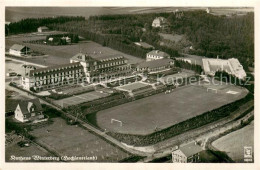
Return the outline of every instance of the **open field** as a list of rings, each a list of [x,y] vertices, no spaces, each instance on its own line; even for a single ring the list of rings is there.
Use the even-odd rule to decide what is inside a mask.
[[[32,144],[31,142],[29,147],[20,147],[17,143],[21,141],[23,139],[19,138],[16,134],[13,134],[11,138],[12,138],[12,143],[8,144],[5,148],[5,160],[8,162],[34,162],[37,160],[14,160],[13,161],[12,156],[19,157],[31,157],[31,159],[33,155],[42,156],[54,156],[52,155],[42,148],[39,147],[33,143]]]
[[[220,93],[208,92],[206,88],[195,85],[193,86],[190,85],[179,88],[175,89],[172,93],[168,94],[162,93],[148,97],[128,103],[98,112],[96,116],[97,123],[100,127],[109,131],[120,133],[135,134],[139,134],[144,135],[149,134],[155,132],[155,128],[158,130],[166,128],[203,113],[220,107],[224,105],[232,102],[245,96],[248,93],[243,89],[236,87],[231,88],[236,88],[237,94]],[[111,119],[115,119],[119,120],[123,122],[123,126],[121,128],[117,122],[111,123]]]
[[[159,35],[163,37],[163,39],[169,40],[173,42],[177,42],[176,43],[180,41],[183,37],[183,35],[177,35],[179,34],[172,35],[174,34],[169,34],[159,33]]]
[[[139,82],[136,82],[129,84],[118,87],[118,89],[124,89],[122,90],[132,91],[136,89],[147,87],[149,87],[149,85]]]
[[[123,53],[101,45],[97,43],[90,41],[81,41],[77,44],[65,45],[53,46],[41,44],[24,43],[23,41],[28,41],[40,39],[45,39],[45,36],[36,35],[32,34],[21,34],[23,35],[18,35],[14,36],[6,37],[5,41],[6,45],[6,49],[9,49],[14,43],[23,44],[29,47],[33,50],[36,51],[41,52],[46,55],[42,56],[38,56],[31,58],[27,58],[26,61],[44,65],[48,66],[69,63],[70,58],[80,52],[85,53],[101,52],[105,55],[111,55],[118,54],[122,55],[128,59],[129,59],[129,63],[135,64],[140,62],[144,60],[130,55],[128,55]]]
[[[95,92],[97,91],[91,91],[93,92],[89,92],[78,95],[74,95],[74,96],[58,100],[56,100],[53,102],[63,107],[66,107],[72,105],[78,105],[78,104],[94,100],[100,98],[105,97],[110,95],[106,93]]]
[[[236,162],[244,162],[244,147],[247,146],[251,146],[253,150],[254,148],[254,121],[251,122],[251,123],[243,128],[236,131],[228,134],[218,139],[212,143],[212,145],[221,151],[226,152],[229,157]]]
[[[80,127],[67,125],[64,119],[58,118],[53,118],[53,124],[43,127],[35,129],[30,133],[35,136],[37,141],[42,144],[64,156],[96,156],[97,158],[96,162],[116,162],[130,156],[129,154],[117,148],[100,138],[86,130]]]
[[[49,17],[65,15],[70,16],[83,16],[87,18],[90,16],[94,15],[111,14],[118,14],[145,13],[172,12],[178,9],[182,11],[193,10],[204,10],[207,8],[205,7],[71,7],[47,7],[49,8],[43,7],[35,7],[31,8],[21,7],[10,7],[6,8],[6,21],[15,22],[13,21],[18,21],[25,18],[34,18]],[[221,14],[241,12],[248,12],[253,11],[253,8],[211,8],[213,13]]]

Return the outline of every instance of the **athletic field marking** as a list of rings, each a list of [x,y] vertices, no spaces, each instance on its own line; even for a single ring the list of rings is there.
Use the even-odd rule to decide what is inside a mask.
[[[230,91],[225,92],[229,94],[234,94],[234,95],[239,93],[239,92],[228,90]]]

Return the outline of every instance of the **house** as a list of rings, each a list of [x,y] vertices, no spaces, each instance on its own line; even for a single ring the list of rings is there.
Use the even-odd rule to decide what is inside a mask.
[[[152,27],[157,28],[159,27],[160,28],[168,26],[166,18],[162,17],[157,17],[153,20]]]
[[[175,163],[185,163],[200,162],[200,152],[203,151],[202,147],[198,145],[197,144],[196,142],[192,142],[190,143],[179,147],[177,146],[174,150],[173,148],[172,155],[172,162]]]
[[[136,66],[136,71],[139,72],[147,72],[151,74],[165,71],[170,70],[174,63],[175,62],[171,59],[167,59],[169,58],[165,59],[155,60],[151,61],[143,62]]]
[[[170,55],[164,52],[157,50],[153,50],[149,52],[146,54],[146,61],[151,61],[160,59],[169,58],[170,58]]]
[[[71,37],[70,39],[67,35],[67,37],[62,37],[61,39],[65,41],[65,42],[69,44],[70,42],[71,44]]]
[[[38,32],[48,32],[49,30],[49,28],[45,26],[41,26],[43,27],[38,27],[37,31],[38,29]]]
[[[17,105],[16,109],[15,110],[15,118],[19,121],[24,122],[37,120],[45,118],[44,117],[43,113],[42,115],[43,110],[40,102],[39,99],[35,98],[36,99],[26,100],[20,101]]]
[[[26,55],[30,53],[30,48],[27,47],[23,45],[15,44],[9,49],[9,54],[11,55],[18,56],[22,56]]]

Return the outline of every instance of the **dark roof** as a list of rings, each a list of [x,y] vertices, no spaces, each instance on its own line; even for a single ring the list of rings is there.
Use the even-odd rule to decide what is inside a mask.
[[[153,50],[147,53],[147,54],[159,56],[165,57],[169,57],[170,55],[164,52],[157,50]]]
[[[82,67],[82,66],[79,62],[75,62],[75,63],[62,64],[62,65],[51,66],[46,68],[41,68],[33,70],[30,70],[29,75],[30,76],[32,76],[33,73],[38,73],[52,71],[58,71],[59,69],[61,70],[70,69],[76,67]]]
[[[90,53],[82,54],[84,53],[79,53],[72,57],[71,59],[78,61],[88,61],[92,60],[101,61],[109,61],[111,59],[124,59],[124,56],[123,56],[119,54],[109,55],[98,52],[99,53]]]
[[[38,98],[34,98],[36,99],[25,100],[19,101],[18,106],[19,104],[22,114],[30,114],[28,110],[28,105],[30,102],[34,104],[35,108],[35,112],[38,112],[43,110],[40,102]]]
[[[159,59],[157,60],[156,60],[145,62],[140,63],[137,67],[142,68],[146,67],[150,68],[154,68],[162,66],[169,65],[170,62],[174,62],[173,61],[172,59]]]
[[[190,143],[186,145],[180,147],[179,150],[181,150],[183,154],[187,157],[189,157],[202,151],[203,151],[202,147],[201,147],[193,142],[191,143]]]
[[[13,47],[12,45],[10,49],[18,51],[20,51],[27,46],[17,44],[14,44]],[[27,48],[28,48],[29,47],[27,47]]]

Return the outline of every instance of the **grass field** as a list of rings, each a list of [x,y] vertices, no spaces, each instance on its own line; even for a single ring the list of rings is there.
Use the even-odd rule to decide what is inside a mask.
[[[118,54],[122,55],[128,59],[129,59],[129,63],[135,64],[140,62],[144,60],[130,55],[128,55],[123,53],[101,45],[97,43],[90,41],[80,41],[79,43],[70,45],[66,45],[54,46],[40,44],[24,43],[23,42],[23,41],[27,41],[40,39],[44,39],[46,37],[44,36],[35,35],[29,34],[24,34],[20,36],[18,36],[20,35],[7,37],[5,40],[6,45],[6,49],[9,49],[14,43],[23,44],[29,47],[33,50],[36,51],[41,52],[46,55],[42,56],[38,56],[33,58],[30,58],[26,59],[26,61],[44,65],[48,66],[61,64],[65,64],[70,62],[70,58],[80,52],[85,53],[101,52],[105,55],[109,55]]]
[[[74,95],[74,96],[58,100],[55,100],[54,103],[61,105],[59,106],[66,107],[72,105],[78,105],[78,104],[90,101],[104,97],[108,96],[110,94],[97,92],[95,91],[91,91],[93,92],[89,92],[78,95]]]
[[[31,142],[29,147],[21,147],[17,144],[20,140],[21,142],[21,138],[17,138],[19,137],[15,134],[13,136],[12,134],[13,142],[5,147],[5,160],[8,162],[36,162],[33,160],[27,160],[29,161],[23,160],[14,160],[10,158],[13,156],[20,157],[32,157],[33,155],[44,156],[53,156],[45,150],[39,147],[32,143]]]
[[[57,152],[61,155],[65,156],[97,156],[97,162],[117,162],[131,155],[117,148],[100,138],[86,130],[80,127],[67,125],[64,119],[58,118],[53,118],[53,124],[43,127],[35,129],[30,133],[35,136],[37,141],[43,145],[51,148]]]
[[[130,84],[129,84],[118,87],[118,88],[129,91],[133,91],[133,90],[145,87],[149,87],[149,85],[139,82],[135,82]]]
[[[231,102],[241,98],[245,96],[247,92],[237,87],[238,94],[235,95],[231,94],[223,93],[223,94],[211,92],[207,92],[206,88],[197,86],[187,86],[178,88],[171,93],[167,94],[162,93],[148,97],[128,103],[105,110],[98,112],[96,116],[97,123],[101,128],[106,129],[110,131],[121,133],[134,134],[140,134],[144,135],[155,132],[155,127],[160,130],[168,127],[193,117],[201,114],[207,111],[212,110]],[[111,119],[115,119],[119,120],[123,122],[123,126],[120,128],[119,123],[115,122],[111,125]]]
[[[166,39],[169,40],[173,42],[177,42],[176,43],[180,41],[183,37],[183,35],[177,35],[179,34],[172,35],[174,34],[168,34],[160,33],[158,34],[164,38],[162,39]]]
[[[226,152],[230,158],[236,162],[244,162],[244,146],[252,146],[250,147],[254,148],[254,122],[252,122],[247,126],[245,126],[245,127],[222,137],[213,142],[212,145],[222,151]]]

